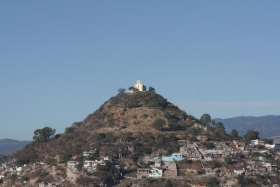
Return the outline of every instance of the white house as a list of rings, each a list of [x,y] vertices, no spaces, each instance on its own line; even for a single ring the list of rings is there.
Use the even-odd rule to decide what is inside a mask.
[[[234,170],[234,174],[238,175],[242,175],[245,171],[245,169],[241,170]]]
[[[79,163],[80,162],[74,161],[68,161],[67,164],[68,167],[71,168],[76,168]]]

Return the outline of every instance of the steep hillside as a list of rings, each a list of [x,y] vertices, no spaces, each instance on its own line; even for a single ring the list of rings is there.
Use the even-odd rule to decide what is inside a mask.
[[[186,130],[198,120],[175,106],[160,95],[153,92],[136,92],[132,93],[121,93],[105,102],[100,108],[93,113],[88,115],[83,121],[74,123],[71,127],[66,128],[65,133],[58,135],[49,141],[45,142],[34,141],[23,149],[14,155],[19,163],[27,163],[42,160],[49,162],[57,155],[62,156],[62,161],[66,161],[74,157],[80,156],[82,152],[91,149],[98,149],[104,153],[117,154],[122,150],[124,156],[129,155],[132,160],[137,158],[142,155],[151,153],[155,151],[160,150],[164,147],[165,153],[178,150],[178,146],[176,143],[178,137],[182,137],[186,135]],[[134,154],[125,149],[126,146],[122,144],[116,144],[116,141],[121,142],[129,142],[135,149]],[[158,124],[154,123],[159,121],[164,123]]]

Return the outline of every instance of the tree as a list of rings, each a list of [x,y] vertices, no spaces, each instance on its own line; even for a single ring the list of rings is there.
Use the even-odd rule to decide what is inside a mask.
[[[222,135],[222,136],[226,134],[224,124],[220,122],[219,122],[215,124],[215,126],[217,130],[218,133]]]
[[[211,120],[211,122],[212,126],[216,126],[216,124],[215,120]]]
[[[232,164],[232,158],[230,157],[225,157],[224,160],[227,164]]]
[[[172,182],[169,180],[168,180],[165,186],[166,187],[173,187]]]
[[[233,139],[237,139],[238,137],[238,131],[234,129],[231,131],[231,137],[232,135]]]
[[[206,183],[206,187],[218,187],[220,183],[218,179],[216,178],[212,178],[208,179],[208,182]]]
[[[163,126],[164,124],[165,126],[165,120],[161,118],[158,118],[152,123],[152,127],[156,129],[157,130],[161,130]]]
[[[149,90],[147,91],[151,92],[155,92],[155,88],[154,88],[150,86],[149,85]]]
[[[203,114],[200,119],[201,123],[208,124],[211,122],[211,116],[208,114]]]
[[[263,139],[263,140],[265,144],[269,144],[272,145],[273,143],[273,139]]]
[[[257,131],[252,130],[248,130],[244,136],[243,136],[246,143],[250,143],[251,140],[259,139],[259,132]]]
[[[120,93],[124,93],[126,89],[124,88],[120,88],[122,87],[118,88],[118,92]]]
[[[36,140],[41,142],[45,142],[51,139],[55,134],[56,130],[51,128],[52,127],[45,127],[42,129],[38,129],[34,131],[33,141],[34,140]]]
[[[139,91],[138,89],[132,86],[127,89],[134,92]]]

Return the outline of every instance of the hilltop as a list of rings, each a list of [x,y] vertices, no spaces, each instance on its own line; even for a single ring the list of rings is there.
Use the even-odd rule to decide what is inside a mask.
[[[164,147],[168,148],[170,153],[173,150],[178,150],[178,146],[171,146],[174,141],[181,136],[185,136],[186,130],[199,120],[180,109],[168,101],[160,95],[154,92],[133,92],[131,93],[121,93],[111,98],[102,105],[94,112],[88,115],[83,121],[73,123],[71,127],[66,128],[64,133],[57,135],[49,141],[43,142],[34,141],[18,152],[14,155],[17,159],[19,163],[24,163],[35,162],[41,160],[47,160],[53,158],[57,155],[62,155],[66,161],[68,157],[80,155],[83,151],[97,148],[106,152],[109,148],[111,144],[116,143],[116,141],[127,141],[133,143],[139,152],[134,155],[143,155],[143,148],[148,153]],[[160,129],[153,127],[153,124],[158,118],[164,121]],[[164,142],[157,141],[157,137],[160,138],[164,137]],[[113,147],[116,153],[118,149],[123,145]],[[157,148],[151,147],[158,143]],[[169,136],[173,141],[167,141]]]
[[[50,186],[123,186],[128,187],[134,184],[140,186],[190,186],[191,183],[195,185],[219,186],[221,184],[239,183],[243,186],[259,186],[263,184],[276,184],[280,176],[274,172],[280,165],[276,160],[280,158],[280,154],[272,150],[262,141],[249,142],[257,137],[256,132],[250,131],[245,142],[239,137],[237,132],[226,134],[224,123],[212,121],[209,125],[210,114],[203,114],[200,120],[188,114],[151,89],[146,93],[143,84],[139,91],[132,87],[133,91],[126,93],[121,92],[107,101],[94,112],[88,115],[83,121],[77,122],[66,128],[64,133],[55,135],[55,130],[50,127],[35,130],[34,141],[13,155],[13,161],[4,165],[3,171],[7,173],[7,177],[4,182],[11,184],[15,182],[32,186],[46,186],[46,182]],[[261,158],[267,162],[259,162],[260,171],[252,171],[251,165]],[[20,171],[20,181],[16,175],[13,168]],[[260,177],[257,181],[251,175]],[[142,178],[149,178],[147,181]]]

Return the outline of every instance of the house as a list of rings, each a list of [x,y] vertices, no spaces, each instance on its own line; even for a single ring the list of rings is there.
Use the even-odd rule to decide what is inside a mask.
[[[105,161],[109,161],[112,160],[112,156],[104,156],[103,160]]]
[[[246,170],[245,172],[245,176],[256,176],[257,173],[256,172],[252,170],[253,171]]]
[[[265,144],[265,148],[268,149],[274,149],[275,145]]]
[[[267,169],[263,167],[261,167],[256,170],[258,174],[263,174],[267,172]]]
[[[163,173],[163,176],[166,177],[176,177],[178,176],[177,167],[176,163],[170,162],[169,162],[165,164],[165,169]]]
[[[246,143],[244,141],[240,140],[233,140],[232,142],[235,146],[236,148],[242,151],[244,151]]]
[[[149,174],[148,177],[151,178],[159,178],[163,176],[163,169],[159,168],[153,168],[149,170]]]
[[[242,175],[245,171],[245,169],[241,170],[234,170],[234,174],[237,175]]]
[[[98,152],[95,148],[94,150],[91,150],[83,152],[83,156],[86,157],[93,156],[97,156]]]
[[[161,161],[162,163],[161,159],[154,159],[154,163],[155,167],[161,167]]]
[[[233,174],[231,170],[227,169],[225,169],[224,174],[226,176],[231,176]]]
[[[269,171],[277,170],[277,165],[269,163],[265,163],[264,162],[263,167],[266,167],[268,171]]]
[[[197,149],[195,145],[193,144],[188,144],[190,145],[180,147],[180,153],[185,157],[186,157],[187,160],[200,160],[202,159],[202,155],[200,153]]]
[[[95,168],[92,170],[96,170],[95,169],[98,164],[101,165],[107,165],[105,164],[107,163],[102,160],[98,161],[98,160],[93,161],[91,160],[85,160],[84,163],[84,168]]]
[[[137,178],[141,178],[139,179],[143,178],[141,179],[145,178],[148,178],[149,176],[149,170],[151,169],[145,168],[140,168],[138,169],[137,170]]]
[[[205,132],[207,130],[207,126],[202,126],[201,124],[197,123],[196,122],[193,126],[193,127],[200,128],[202,128]]]
[[[207,161],[212,161],[213,159],[212,158],[212,154],[205,154],[204,156],[204,160]]]
[[[170,156],[162,156],[162,161],[170,162],[175,161],[181,161],[183,159],[183,155],[180,153],[174,153]]]
[[[206,174],[211,175],[213,175],[217,173],[218,171],[218,170],[216,167],[215,169],[209,168],[205,168],[205,170]]]
[[[67,167],[72,168],[76,168],[79,163],[80,162],[74,161],[68,161],[67,163]]]
[[[257,139],[255,140],[251,140],[251,144],[256,145],[264,145],[264,141],[262,141]]]

